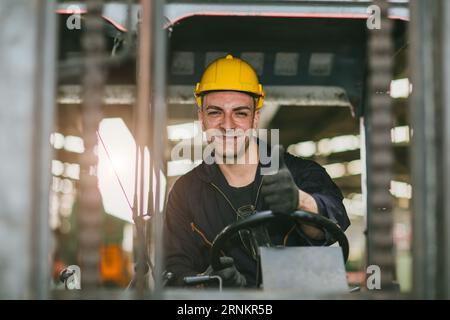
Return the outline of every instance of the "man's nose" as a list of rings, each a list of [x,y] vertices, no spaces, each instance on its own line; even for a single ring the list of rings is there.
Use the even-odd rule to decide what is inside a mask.
[[[225,114],[221,123],[221,127],[226,130],[227,129],[234,129],[235,126],[231,113],[225,113]]]

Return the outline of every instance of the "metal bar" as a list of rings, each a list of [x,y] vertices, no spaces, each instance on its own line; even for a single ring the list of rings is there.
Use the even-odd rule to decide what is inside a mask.
[[[335,18],[368,19],[367,7],[373,3],[370,1],[264,1],[264,4],[257,1],[239,1],[223,3],[218,3],[201,1],[177,0],[166,3],[165,15],[169,21],[169,25],[173,25],[188,17],[201,15],[256,16],[314,18]],[[389,17],[404,20],[409,20],[409,14],[406,2],[390,2]]]
[[[140,155],[139,196],[139,213],[135,220],[136,231],[137,235],[137,265],[136,269],[137,289],[138,298],[143,298],[145,286],[145,275],[148,268],[146,253],[145,232],[144,208],[145,162],[145,148],[148,143],[148,131],[151,86],[152,38],[152,1],[141,1],[141,5],[142,9],[139,30],[139,43],[137,91],[137,103],[135,115],[135,131],[136,143],[140,151]]]
[[[0,155],[2,161],[0,171],[0,299],[47,298],[48,272],[48,250],[48,197],[50,173],[49,166],[50,150],[48,142],[54,103],[52,91],[54,82],[52,67],[55,44],[53,18],[48,14],[53,2],[21,0],[15,1],[0,1],[0,20],[2,24],[0,31],[0,68],[1,72],[0,85]],[[33,154],[37,149],[39,154]]]
[[[387,1],[380,0],[373,3],[380,8],[381,18],[381,28],[370,30],[368,51],[369,55],[369,88],[368,93],[370,113],[369,123],[371,132],[369,140],[370,157],[368,163],[369,174],[367,178],[369,194],[368,203],[368,218],[370,229],[368,236],[369,265],[378,265],[381,271],[381,290],[390,290],[395,274],[393,242],[393,233],[392,197],[389,191],[392,177],[393,156],[390,131],[393,126],[393,122],[391,106],[391,97],[386,94],[380,94],[380,92],[386,92],[392,79],[392,60],[393,44],[391,38],[392,22],[387,16],[389,5]]]
[[[416,298],[431,299],[435,298],[436,286],[436,256],[437,252],[436,221],[437,201],[436,197],[437,187],[436,183],[438,176],[436,165],[436,138],[435,133],[436,123],[435,87],[432,61],[434,37],[432,24],[434,19],[429,9],[432,4],[428,1],[414,0],[409,3],[412,23],[409,28],[410,43],[411,43],[409,59],[410,59],[411,81],[414,87],[410,101],[411,121],[413,132],[411,148],[411,155],[417,155],[411,157],[412,168],[413,202],[413,283]]]
[[[449,254],[448,249],[448,231],[447,227],[449,219],[448,214],[448,198],[445,189],[447,183],[445,179],[445,175],[448,171],[446,164],[447,155],[448,151],[445,136],[448,124],[446,120],[447,113],[446,96],[447,88],[445,84],[446,75],[445,68],[448,56],[445,55],[445,31],[446,33],[445,24],[446,15],[444,1],[438,0],[428,9],[429,16],[432,20],[431,30],[433,38],[430,63],[430,67],[432,71],[433,90],[430,94],[434,95],[435,121],[435,127],[430,129],[434,131],[435,141],[435,170],[436,174],[434,198],[436,202],[435,213],[435,228],[432,232],[433,238],[429,240],[436,242],[435,264],[436,268],[435,273],[436,274],[435,283],[436,287],[434,297],[438,299],[447,299],[449,293],[447,285],[449,276],[448,264],[447,263]],[[444,175],[444,179],[440,179],[441,175]]]
[[[265,86],[265,90],[269,95],[264,101],[266,109],[266,104],[273,106],[283,105],[304,106],[312,107],[315,106],[325,106],[353,108],[343,87],[323,86],[291,86],[287,87],[273,86]],[[104,105],[123,105],[125,109],[126,106],[135,104],[135,95],[136,89],[134,85],[106,85],[105,90]],[[169,104],[182,104],[191,105],[196,103],[192,94],[192,86],[186,85],[168,85],[168,100]],[[81,103],[81,96],[80,98],[81,89],[79,85],[60,85],[58,88],[58,103],[63,104],[76,105]]]
[[[163,237],[163,223],[164,207],[161,211],[160,201],[161,183],[161,175],[165,175],[165,166],[163,166],[164,156],[164,147],[167,141],[166,130],[167,109],[166,106],[166,82],[167,36],[166,31],[163,27],[165,20],[164,13],[165,1],[154,1],[154,20],[153,24],[154,48],[153,94],[153,131],[153,157],[154,161],[156,185],[155,193],[155,210],[153,219],[153,230],[152,234],[155,251],[155,273],[156,277],[155,281],[154,298],[158,299],[162,296],[163,249],[162,245]]]
[[[132,208],[133,220],[137,219],[138,215],[139,215],[138,206],[138,190],[139,182],[138,184],[139,178],[139,169],[140,149],[138,144],[136,140],[135,147],[135,161],[134,182],[134,188],[133,203]],[[133,116],[133,122],[135,128],[136,120],[136,115],[134,111]]]
[[[37,299],[47,299],[49,295],[50,271],[50,263],[49,259],[50,247],[49,204],[50,183],[51,183],[50,165],[52,157],[52,149],[49,143],[49,139],[54,123],[55,95],[56,47],[56,30],[57,25],[54,10],[56,4],[54,0],[46,1],[40,0],[38,6],[38,24],[36,29],[39,35],[36,42],[37,49],[36,54],[35,95],[33,149],[32,153],[35,157],[32,172],[33,179],[31,241],[32,275],[31,280],[32,298]]]
[[[102,0],[90,0],[86,2],[87,10],[85,17],[86,30],[82,39],[82,43],[85,54],[84,59],[84,71],[82,80],[83,88],[83,101],[82,112],[83,136],[85,151],[81,157],[80,191],[79,195],[80,209],[78,216],[78,245],[81,273],[81,284],[87,297],[96,297],[99,284],[99,272],[100,250],[102,236],[102,218],[103,210],[96,172],[98,160],[95,150],[97,143],[97,132],[101,118],[105,71],[101,60],[103,59],[105,44],[102,25],[103,21],[101,15],[103,4]]]
[[[442,79],[444,116],[444,136],[443,134],[444,146],[443,161],[444,165],[443,180],[444,185],[443,190],[450,190],[450,156],[449,152],[450,148],[450,64],[448,60],[444,58],[442,61],[443,65],[442,70],[444,74]],[[445,216],[442,222],[443,229],[446,231],[443,235],[443,254],[444,272],[442,281],[443,285],[443,299],[450,299],[450,236],[448,230],[450,230],[450,197],[444,197],[444,208],[443,212]],[[443,18],[442,31],[443,57],[450,57],[450,3],[447,1],[442,1],[442,14]]]
[[[365,241],[365,259],[368,263],[371,260],[369,246],[369,240],[367,236],[369,231],[370,227],[368,219],[368,209],[369,187],[367,182],[369,178],[370,174],[368,170],[368,160],[370,157],[370,151],[368,147],[369,143],[368,141],[368,137],[370,134],[368,128],[369,128],[368,119],[369,115],[369,110],[366,110],[364,116],[360,118],[360,137],[361,145],[360,149],[361,167],[361,182],[362,204],[362,211],[364,214],[364,224],[366,227],[364,231]]]
[[[434,129],[436,138],[435,145],[435,161],[436,159],[435,168],[437,174],[435,198],[436,197],[435,225],[436,229],[434,230],[436,245],[436,259],[435,263],[436,267],[436,287],[435,298],[440,299],[445,297],[445,281],[448,270],[445,269],[445,258],[447,254],[445,244],[445,235],[448,231],[445,227],[446,216],[445,209],[445,199],[447,196],[443,188],[445,184],[439,176],[446,173],[446,169],[444,165],[445,155],[445,145],[443,137],[445,126],[444,87],[442,82],[444,74],[442,69],[444,60],[442,38],[443,32],[442,28],[443,24],[443,0],[438,0],[428,9],[433,20],[432,28],[433,30],[433,44],[432,57],[433,79],[435,90],[433,93],[435,96],[435,121],[436,125]]]

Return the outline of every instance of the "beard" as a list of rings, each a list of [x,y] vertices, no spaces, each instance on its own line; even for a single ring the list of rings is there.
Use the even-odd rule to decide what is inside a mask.
[[[245,163],[245,155],[249,145],[249,138],[245,136],[244,137],[220,139],[220,137],[216,143],[215,141],[215,151],[217,156],[227,163],[234,164],[240,162]],[[241,159],[243,161],[237,161]]]
[[[234,132],[229,132],[217,134],[213,135],[208,138],[208,142],[212,145],[217,160],[227,164],[245,163],[245,154],[248,149],[250,140],[248,134],[242,134],[238,133]]]

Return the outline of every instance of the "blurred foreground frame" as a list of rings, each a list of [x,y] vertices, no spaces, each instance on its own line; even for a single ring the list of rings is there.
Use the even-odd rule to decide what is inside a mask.
[[[115,58],[88,39],[84,45],[91,46],[91,74],[83,91],[80,86],[71,87],[71,79],[84,76],[85,57],[68,57],[65,64],[59,66],[57,54],[58,43],[57,2],[49,0],[0,1],[0,9],[3,26],[0,31],[0,42],[7,44],[0,47],[1,101],[0,128],[1,132],[0,201],[0,299],[94,298],[131,299],[188,298],[193,292],[163,291],[162,273],[162,230],[163,206],[153,202],[150,212],[141,206],[136,215],[152,213],[149,236],[151,245],[138,248],[136,257],[151,259],[155,277],[150,291],[142,285],[142,274],[135,290],[108,290],[97,286],[99,255],[95,231],[101,223],[89,214],[82,220],[81,227],[89,231],[89,236],[80,231],[80,239],[85,241],[86,269],[81,268],[81,276],[88,275],[81,290],[65,291],[51,290],[51,255],[53,247],[49,225],[49,197],[51,181],[50,165],[54,151],[49,142],[57,112],[56,102],[64,100],[69,105],[81,100],[88,106],[81,111],[94,116],[85,118],[83,124],[87,138],[84,168],[95,165],[95,130],[104,108],[104,100],[116,102],[109,112],[125,101],[142,117],[128,122],[142,152],[148,146],[153,152],[154,179],[159,180],[166,171],[164,161],[165,137],[161,140],[161,132],[166,132],[166,90],[170,102],[191,103],[184,97],[187,83],[191,83],[199,69],[199,60],[189,63],[189,55],[169,51],[166,43],[174,28],[187,17],[208,15],[214,12],[220,16],[244,16],[250,12],[266,16],[318,19],[338,13],[347,14],[347,19],[365,19],[370,2],[332,1],[242,1],[238,4],[225,1],[155,1],[152,7],[154,19],[149,21],[149,49],[135,48],[113,29],[112,46],[119,53]],[[442,0],[415,2],[390,2],[390,16],[408,20],[409,76],[414,87],[409,103],[411,124],[414,130],[411,147],[413,198],[413,291],[411,297],[387,291],[358,293],[338,298],[423,298],[427,299],[450,298],[450,198],[445,196],[449,188],[450,116],[450,62],[445,57],[450,57],[450,2]],[[390,159],[381,168],[370,160],[387,160],[373,157],[375,148],[384,147],[383,140],[371,141],[374,128],[390,120],[388,116],[371,124],[370,110],[365,99],[369,100],[371,90],[387,79],[373,77],[370,89],[360,91],[345,87],[346,96],[337,91],[332,104],[351,108],[363,125],[367,147],[365,168],[368,187],[366,191],[369,223],[368,261],[377,261],[393,270],[392,252],[377,254],[391,248],[392,222],[387,219],[377,219],[370,206],[384,203],[386,194],[371,192],[384,183]],[[138,64],[137,82],[111,91],[106,74],[118,66],[136,60]],[[85,212],[101,214],[99,199],[82,198],[96,193],[96,181],[85,171],[81,173],[83,189],[80,205]],[[198,291],[194,297],[201,299],[251,298],[258,299],[285,299],[289,296],[256,292],[231,292],[215,293]],[[176,73],[167,87],[167,62],[181,58],[181,64],[175,64],[171,70]],[[382,59],[370,66],[375,72],[386,66]],[[99,34],[97,20],[93,19],[90,27]],[[102,6],[101,1],[87,1],[87,6]],[[387,48],[375,46],[375,55]],[[316,96],[327,97],[328,92],[315,92]],[[290,74],[282,64],[277,71]],[[121,42],[124,48],[122,52],[114,45]],[[384,132],[374,138],[383,138],[390,133]],[[318,62],[327,61],[328,57],[320,56]],[[319,68],[316,72],[327,72],[326,68]],[[152,80],[144,86],[142,79]],[[296,101],[304,101],[302,94]],[[375,204],[370,197],[375,196]]]

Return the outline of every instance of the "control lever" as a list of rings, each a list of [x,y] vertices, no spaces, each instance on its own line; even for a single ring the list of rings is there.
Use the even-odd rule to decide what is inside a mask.
[[[183,278],[184,283],[187,285],[196,285],[203,284],[203,283],[215,280],[217,280],[219,284],[219,291],[222,291],[222,279],[221,277],[216,275],[212,276],[208,275],[200,275],[196,276],[187,276]]]
[[[59,277],[60,281],[64,283],[65,289],[69,290],[80,289],[81,289],[81,274],[79,266],[75,265],[71,265],[61,271]]]
[[[168,271],[164,271],[163,276],[163,287],[164,287],[174,278],[174,274],[173,273]]]

